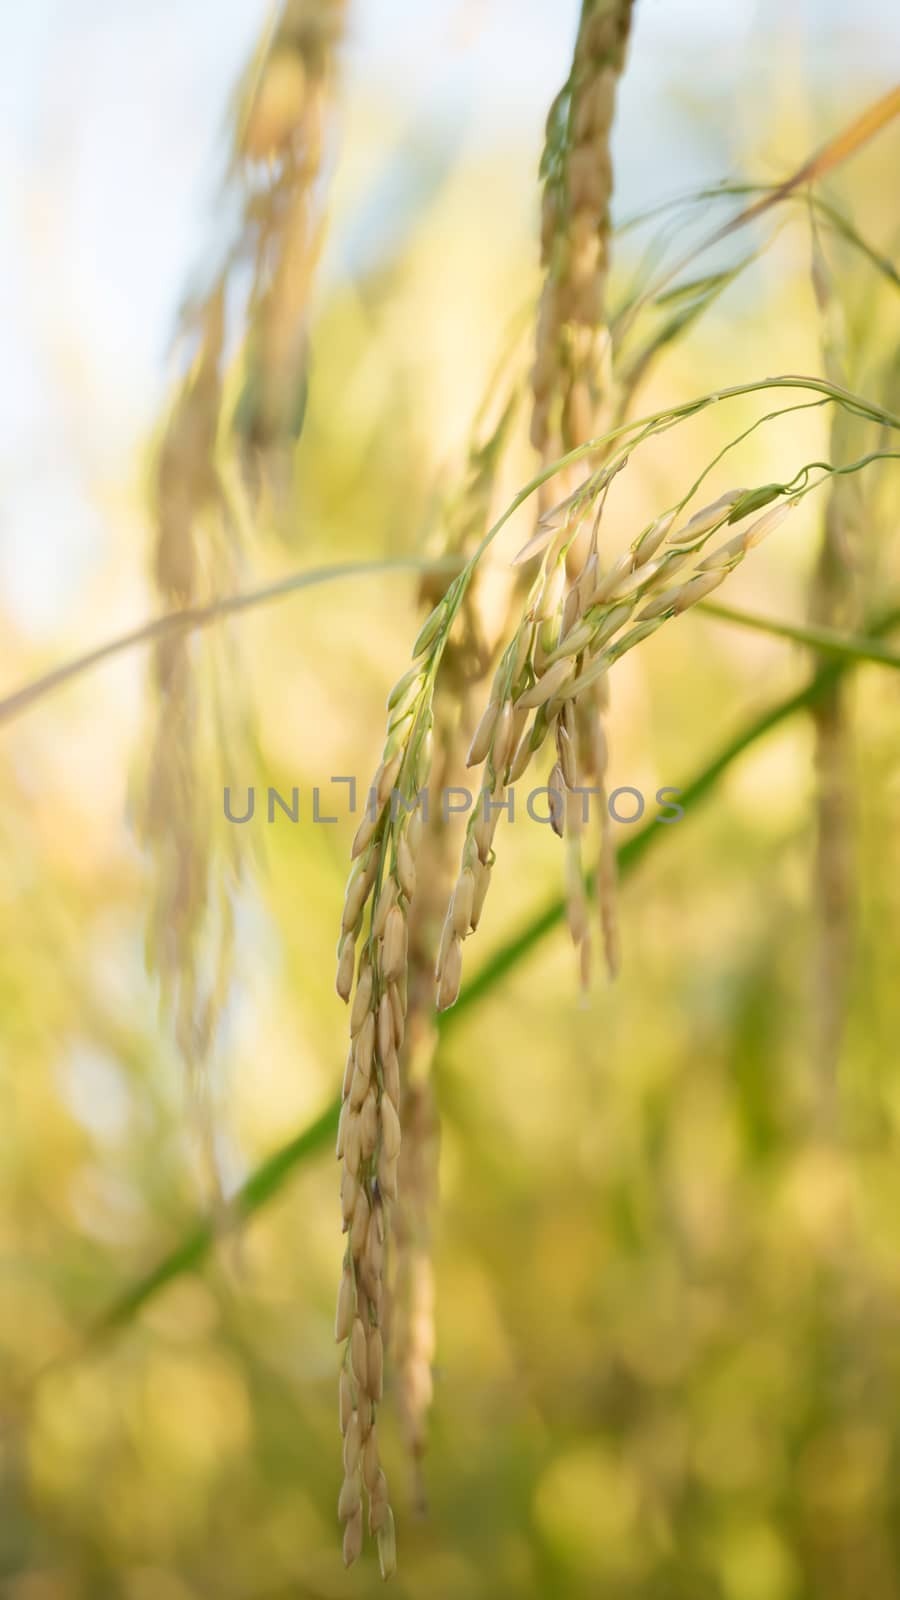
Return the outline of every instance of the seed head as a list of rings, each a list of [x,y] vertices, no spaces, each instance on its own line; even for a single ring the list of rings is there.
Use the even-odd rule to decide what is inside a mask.
[[[471,926],[473,931],[477,930],[490,884],[491,868],[489,864],[478,862],[476,870],[476,879],[471,920]]]
[[[633,571],[635,563],[635,553],[630,550],[619,557],[604,576],[600,577],[592,591],[585,595],[585,608],[606,602],[614,593],[618,585]]]
[[[355,1205],[350,1232],[350,1246],[354,1259],[359,1259],[364,1248],[369,1221],[370,1208],[365,1189],[361,1188]]]
[[[377,1141],[378,1120],[376,1095],[374,1087],[370,1083],[370,1088],[359,1114],[358,1121],[361,1157],[367,1160],[373,1152]]]
[[[372,921],[372,933],[375,938],[380,938],[383,933],[387,915],[397,898],[397,884],[393,878],[388,878],[383,885],[379,895]]]
[[[378,1163],[378,1181],[379,1189],[383,1197],[390,1200],[397,1200],[397,1158],[392,1160],[388,1158],[384,1149],[382,1149]]]
[[[380,1471],[380,1462],[376,1429],[373,1425],[366,1439],[363,1448],[363,1465],[362,1474],[367,1490],[371,1493],[378,1481],[378,1475]]]
[[[345,1126],[344,1147],[344,1159],[347,1172],[358,1180],[362,1153],[362,1124],[361,1115],[354,1111],[349,1101],[344,1104],[347,1111]]]
[[[565,782],[561,767],[557,761],[552,770],[549,781],[549,803],[551,824],[554,833],[561,838],[564,833],[566,809],[565,792]]]
[[[345,1229],[350,1226],[353,1217],[360,1188],[357,1177],[350,1170],[345,1160],[341,1183],[340,1197],[342,1217]]]
[[[361,972],[357,981],[357,987],[351,1012],[350,1027],[351,1038],[355,1038],[362,1028],[370,1009],[373,985],[373,975],[371,965],[367,963]]]
[[[370,1398],[377,1403],[382,1399],[383,1389],[383,1343],[381,1331],[376,1325],[369,1328],[367,1347],[367,1388]]]
[[[376,1530],[376,1538],[381,1575],[385,1581],[396,1571],[396,1538],[394,1517],[390,1505],[384,1505],[384,1519],[381,1527]]]
[[[389,1096],[383,1096],[381,1107],[382,1147],[387,1161],[394,1161],[399,1154],[401,1142],[401,1127],[398,1114]]]
[[[682,585],[674,606],[675,613],[679,614],[703,598],[721,584],[727,576],[727,571],[712,571],[697,575]]]
[[[757,519],[746,531],[744,535],[744,548],[748,550],[757,546],[784,521],[797,502],[790,501],[773,507]]]
[[[369,1515],[370,1530],[374,1533],[383,1528],[386,1524],[390,1511],[388,1500],[388,1485],[383,1470],[379,1468],[372,1485],[368,1485],[370,1498]]]
[[[635,542],[632,548],[635,567],[643,565],[653,557],[671,529],[675,515],[673,510],[659,517],[647,527]]]
[[[395,1047],[394,1032],[394,1014],[389,992],[386,991],[382,996],[378,1009],[377,1032],[377,1039],[379,1059],[383,1062]]]
[[[454,935],[449,942],[438,982],[437,1009],[442,1012],[450,1008],[455,1002],[459,993],[462,969],[462,943],[460,938]]]
[[[403,754],[400,750],[388,761],[382,764],[376,775],[375,781],[376,797],[379,810],[383,808],[391,796],[402,765]]]
[[[347,1521],[359,1510],[361,1501],[361,1492],[358,1474],[345,1478],[341,1488],[338,1504],[338,1515],[341,1521]]]
[[[395,1109],[399,1107],[400,1096],[399,1062],[396,1048],[382,1060],[382,1071],[385,1095],[393,1104]]]
[[[364,1326],[358,1315],[353,1321],[350,1336],[350,1363],[353,1376],[360,1388],[365,1392],[367,1379],[367,1342]]]
[[[394,1039],[397,1050],[401,1048],[404,1039],[405,1027],[405,1000],[401,992],[400,984],[391,984],[389,991],[394,1023]]]
[[[408,900],[412,899],[415,893],[416,885],[416,870],[411,850],[405,836],[401,836],[397,849],[397,870],[401,888]]]
[[[353,940],[346,933],[340,944],[336,984],[337,993],[344,1002],[348,1002],[352,990],[355,962],[355,946]]]
[[[406,924],[404,916],[399,907],[394,905],[387,915],[382,945],[382,970],[385,980],[389,982],[397,980],[405,969],[406,961]]]
[[[367,801],[367,806],[354,838],[351,848],[351,858],[356,859],[367,849],[377,829],[381,819],[382,809],[371,807]]]
[[[471,868],[464,868],[457,882],[451,904],[450,921],[453,934],[462,939],[466,937],[470,930],[475,888],[475,876]]]
[[[355,1286],[352,1271],[348,1265],[344,1266],[339,1287],[335,1327],[335,1341],[341,1343],[349,1336],[353,1323],[355,1308]]]
[[[352,1402],[352,1392],[350,1378],[346,1368],[341,1368],[339,1380],[339,1422],[342,1435],[346,1436],[354,1414]]]
[[[729,511],[746,493],[745,489],[739,488],[727,492],[714,501],[696,512],[682,529],[676,530],[668,536],[671,543],[682,544],[711,531],[727,518]]]
[[[343,1540],[343,1558],[345,1566],[349,1567],[357,1560],[361,1552],[363,1531],[362,1520],[362,1508],[360,1504],[349,1518],[345,1526]]]
[[[573,665],[572,660],[559,660],[549,667],[547,671],[532,687],[519,697],[517,706],[523,709],[539,707],[547,703],[562,687],[572,675]]]
[[[347,933],[354,929],[368,897],[371,886],[370,866],[362,862],[356,861],[348,880],[342,917],[342,932]],[[354,855],[359,853],[354,851]]]
[[[374,1013],[370,1010],[366,1010],[365,1016],[355,1041],[354,1048],[356,1071],[367,1084],[370,1077],[374,1053],[375,1031],[376,1026]]]
[[[494,771],[501,775],[505,770],[510,752],[512,736],[513,708],[508,700],[503,706],[497,721],[494,733],[491,754]]]
[[[362,1446],[361,1431],[358,1413],[353,1412],[344,1431],[343,1461],[345,1474],[348,1478],[356,1474],[359,1466]],[[339,1504],[339,1516],[341,1515]]]
[[[494,731],[500,712],[499,704],[491,700],[484,711],[471,741],[466,759],[467,767],[478,765],[484,760],[490,746]]]

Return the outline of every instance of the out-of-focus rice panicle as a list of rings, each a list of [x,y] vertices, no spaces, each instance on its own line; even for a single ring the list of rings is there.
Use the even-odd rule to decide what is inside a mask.
[[[282,502],[288,485],[291,450],[304,422],[307,392],[309,298],[324,232],[323,163],[330,99],[334,89],[346,17],[346,0],[284,0],[268,43],[239,91],[238,125],[232,168],[242,193],[241,229],[233,253],[235,261],[250,262],[253,270],[242,386],[234,413],[234,424],[241,448],[245,480],[255,498],[266,485]]]
[[[823,1115],[831,1117],[847,1008],[855,929],[856,798],[854,793],[852,712],[845,685],[833,684],[814,706],[816,805],[815,895],[818,919],[815,977],[816,1007],[813,1053]],[[859,484],[855,478],[834,477],[829,490],[818,557],[810,587],[809,616],[813,625],[851,629],[858,621],[860,608],[854,551],[864,510]],[[812,227],[812,280],[819,313],[825,371],[833,383],[847,384],[845,316],[814,221]],[[830,458],[837,466],[852,458],[851,417],[835,407],[830,430]]]
[[[201,1111],[201,1134],[210,1155],[211,1141],[204,1072],[230,982],[233,934],[231,892],[240,870],[240,847],[236,829],[219,844],[212,825],[211,785],[197,780],[204,758],[212,759],[227,784],[226,752],[219,746],[209,751],[202,729],[220,693],[221,661],[205,659],[199,671],[195,649],[187,631],[163,637],[154,649],[155,705],[145,792],[138,824],[153,861],[154,885],[147,936],[148,963],[159,979],[164,1007],[172,1019],[177,1044]],[[220,279],[192,323],[196,352],[171,408],[157,453],[154,475],[154,575],[165,609],[178,610],[209,598],[209,584],[227,591],[235,579],[229,512],[219,473],[219,436],[224,328],[224,281]]]

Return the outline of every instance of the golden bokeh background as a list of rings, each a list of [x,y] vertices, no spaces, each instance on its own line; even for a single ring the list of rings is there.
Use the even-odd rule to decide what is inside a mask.
[[[825,1081],[816,1055],[813,726],[799,713],[747,749],[621,885],[622,974],[581,1001],[566,932],[556,927],[445,1029],[435,1069],[442,1124],[436,1254],[438,1336],[425,1517],[416,1516],[388,1393],[381,1428],[398,1519],[398,1594],[421,1600],[889,1600],[900,1595],[900,990],[900,698],[895,673],[867,665],[852,672],[855,928],[838,1082]],[[340,1565],[333,1303],[341,1255],[336,1165],[327,1145],[300,1161],[250,1221],[109,1330],[96,1331],[107,1306],[190,1233],[208,1200],[182,1069],[143,957],[153,867],[135,834],[148,747],[149,657],[138,649],[82,675],[3,727],[0,760],[0,1587],[9,1600],[255,1600],[375,1594],[381,1580],[370,1556],[348,1576]],[[213,72],[219,7],[107,6],[38,7],[51,42],[22,44],[37,109],[10,112],[7,172],[20,181],[20,325],[11,344],[1,665],[4,692],[150,614],[148,466],[173,369],[164,352],[177,301],[223,219],[210,202],[227,137],[227,90],[263,19],[259,6],[224,7],[222,60]],[[471,422],[511,338],[523,378],[537,281],[537,163],[547,105],[565,70],[576,8],[508,5],[442,5],[429,20],[397,0],[355,23],[335,123],[329,238],[313,298],[309,400],[286,505],[260,519],[241,572],[248,589],[306,566],[417,553],[460,474]],[[202,674],[216,652],[226,711],[243,730],[235,778],[258,792],[237,902],[235,979],[223,1017],[209,1091],[227,1193],[331,1103],[344,1065],[346,1016],[333,991],[333,957],[353,821],[312,825],[311,790],[341,772],[366,780],[379,758],[385,702],[419,627],[414,578],[389,572],[305,590],[196,636],[191,659]],[[616,215],[723,176],[781,177],[889,83],[900,45],[888,5],[865,6],[850,49],[838,12],[742,7],[730,21],[700,5],[639,3],[617,134]],[[809,679],[810,657],[797,646],[696,614],[669,624],[612,671],[611,782],[643,792],[686,783],[755,715]],[[654,369],[640,412],[771,373],[821,371],[821,330],[810,283],[809,217],[802,202],[779,214],[774,243]],[[642,451],[609,498],[607,550],[620,550],[761,407],[753,396],[713,409]],[[853,386],[888,407],[900,404],[900,297],[838,236],[827,237],[828,258],[845,307]],[[463,985],[561,889],[562,851],[550,831],[522,820],[500,832],[494,882]],[[724,598],[759,615],[803,620],[825,490],[743,565]],[[896,260],[899,131],[893,126],[830,179],[825,191],[884,256]],[[711,479],[711,491],[779,478],[828,453],[827,415],[820,410],[761,429]],[[866,476],[856,554],[866,616],[897,596],[897,463]],[[136,228],[158,125],[162,165],[189,158],[165,248],[166,185],[146,192],[148,271],[116,224],[117,183],[130,183],[120,227]],[[488,556],[487,604],[533,524],[526,507]],[[523,422],[502,465],[498,513],[535,468]],[[301,821],[264,821],[266,786],[301,790]],[[614,289],[639,265],[638,235],[617,243]],[[407,82],[416,53],[441,115]],[[167,95],[194,85],[197,104],[171,112]],[[227,831],[211,766],[217,840]],[[67,128],[93,131],[66,158]]]

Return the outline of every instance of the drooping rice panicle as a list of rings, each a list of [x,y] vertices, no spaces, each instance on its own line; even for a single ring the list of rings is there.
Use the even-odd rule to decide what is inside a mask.
[[[610,138],[618,79],[624,67],[633,0],[584,0],[570,75],[549,116],[543,163],[542,260],[545,276],[538,316],[531,437],[545,464],[600,433],[612,399],[610,340],[606,322],[606,292],[611,232],[610,211],[613,177]],[[602,792],[609,753],[602,714],[608,708],[608,685],[598,682],[558,726],[555,777],[561,798],[555,830],[566,837],[568,925],[578,953],[583,987],[589,982],[591,937],[581,866],[582,800],[578,791],[586,786]],[[607,969],[613,975],[618,965],[615,896],[615,861],[608,816],[601,832],[597,892]],[[572,586],[567,604],[570,615],[578,609],[577,587],[586,561],[599,562],[596,538],[587,549],[584,536],[576,536],[568,545],[568,569]],[[544,487],[543,502],[546,511],[551,492],[564,497],[572,487],[566,474]]]
[[[233,421],[242,447],[245,476],[254,494],[264,483],[283,496],[293,443],[301,428],[306,406],[309,295],[323,236],[322,172],[329,99],[334,87],[347,10],[346,0],[285,0],[273,30],[240,92],[238,126],[232,170],[238,179],[242,196],[240,231],[232,249],[232,262],[251,263],[253,275],[243,366],[243,382]]]
[[[412,1464],[414,1501],[420,1513],[427,1508],[423,1462],[427,1445],[427,1424],[433,1397],[433,1365],[436,1345],[435,1280],[432,1256],[433,1213],[437,1189],[437,1168],[440,1125],[434,1089],[429,1070],[433,1044],[428,1048],[427,1067],[414,1062],[403,1090],[402,1113],[403,1139],[395,1220],[396,1262],[391,1291],[390,1357],[396,1380],[397,1403],[404,1442]],[[431,964],[429,960],[428,995],[431,1010]]]
[[[154,478],[154,582],[167,611],[215,599],[237,587],[241,540],[227,470],[229,435],[225,414],[225,306],[236,277],[249,266],[252,277],[243,392],[234,421],[243,445],[269,461],[296,430],[297,408],[304,387],[306,296],[319,244],[313,190],[320,172],[324,116],[346,9],[344,0],[284,0],[241,93],[231,179],[240,185],[239,227],[210,290],[183,310],[179,333],[198,347],[163,429]],[[227,786],[242,716],[232,646],[210,645],[201,661],[187,632],[171,634],[154,648],[154,674],[158,698],[140,830],[155,860],[156,884],[147,937],[149,964],[159,975],[164,1004],[173,1017],[177,1043],[200,1101],[202,1138],[211,1143],[211,1123],[204,1107],[204,1072],[230,982],[234,891],[242,870],[241,836],[235,828],[217,833],[210,799],[217,786],[196,781],[206,760]]]
[[[354,1077],[345,1078],[345,1112],[341,1142],[346,1186],[348,1154],[368,1215],[379,1214],[378,1281],[363,1281],[368,1317],[382,1337],[382,1363],[393,1356],[401,1424],[413,1466],[417,1499],[424,1499],[422,1468],[435,1336],[430,1234],[436,1171],[438,1121],[430,1074],[436,1039],[433,1018],[432,977],[436,939],[452,874],[452,836],[441,804],[408,808],[427,783],[438,798],[456,774],[472,689],[490,662],[490,649],[482,634],[473,588],[468,585],[458,611],[458,634],[451,642],[432,632],[428,621],[419,640],[426,659],[400,682],[390,698],[388,738],[383,762],[354,845],[356,864],[348,887],[339,955],[338,990],[349,999],[363,914],[372,896],[368,941],[359,959],[351,1019],[352,1042],[362,1030],[366,1058],[369,1032],[373,1035],[373,1063],[363,1111],[376,1126],[385,1117],[384,1095],[399,1114],[400,1159],[383,1172],[378,1148],[356,1150]],[[460,569],[485,531],[499,463],[515,408],[511,401],[486,439],[472,444],[465,488],[444,514],[439,554],[459,556]],[[419,594],[439,620],[447,602],[447,577],[431,573],[422,580]],[[386,971],[382,945],[402,923],[401,958]],[[427,654],[431,645],[439,646],[442,674],[437,682]],[[360,1429],[365,1438],[368,1416],[378,1396],[364,1398]],[[387,1247],[390,1236],[396,1245],[396,1262],[388,1275]],[[352,1218],[345,1271],[355,1261]],[[379,1534],[377,1501],[374,1521],[369,1524]],[[344,1549],[355,1551],[355,1533]]]
[[[732,396],[788,387],[809,391],[895,431],[900,418],[823,380],[773,378],[710,394],[618,428],[599,443],[613,445],[607,465],[596,471],[554,512],[538,573],[522,619],[497,665],[488,703],[470,743],[469,764],[483,767],[480,801],[467,827],[462,862],[442,932],[436,967],[438,1010],[452,1006],[460,990],[463,940],[478,926],[490,881],[496,823],[513,787],[564,715],[564,704],[605,678],[611,665],[641,641],[712,592],[803,498],[832,474],[827,463],[810,462],[788,482],[731,491],[683,522],[681,513],[727,448],[701,472],[682,500],[655,520],[606,574],[592,560],[598,505],[611,479],[643,441]],[[387,743],[353,847],[338,953],[337,991],[351,1004],[351,1044],[345,1071],[338,1154],[345,1161],[341,1197],[347,1245],[338,1304],[336,1335],[346,1345],[341,1384],[341,1426],[350,1438],[338,1511],[345,1524],[345,1558],[355,1560],[362,1541],[362,1488],[368,1490],[370,1527],[378,1537],[383,1570],[392,1570],[397,1550],[374,1429],[382,1385],[385,1257],[401,1147],[399,1054],[406,1026],[410,908],[418,891],[417,857],[423,816],[416,803],[432,768],[435,689],[455,625],[483,556],[508,520],[550,473],[545,471],[526,485],[490,527],[425,621],[413,647],[413,663],[389,695]],[[589,518],[588,557],[574,586],[566,576],[566,551]],[[851,475],[878,459],[897,459],[900,451],[876,449],[835,471]],[[717,530],[738,527],[710,556],[702,552]],[[371,1391],[366,1351],[375,1332],[376,1387]],[[357,1455],[357,1442],[371,1438],[366,1457]]]
[[[533,406],[530,437],[544,464],[602,432],[603,409],[609,398],[609,339],[605,321],[612,183],[612,166],[609,143],[618,79],[623,69],[631,20],[632,0],[584,0],[569,78],[551,108],[541,169],[544,182],[541,230],[542,258],[545,276],[538,317],[535,362],[532,372]],[[564,497],[572,485],[562,475],[555,484],[556,499]],[[542,495],[545,510],[552,492]]]
[[[408,989],[409,908],[416,890],[416,862],[424,821],[417,798],[427,784],[431,766],[433,680],[426,664],[407,673],[390,696],[388,735],[382,762],[374,778],[352,848],[354,863],[347,886],[338,953],[337,992],[350,1002],[350,1045],[344,1077],[337,1155],[342,1162],[341,1209],[347,1242],[338,1301],[336,1336],[345,1346],[341,1383],[345,1478],[338,1511],[344,1524],[344,1558],[348,1565],[359,1555],[362,1539],[361,1492],[367,1492],[369,1531],[375,1536],[383,1575],[388,1576],[397,1560],[394,1522],[377,1442],[376,1416],[383,1389],[385,1277],[392,1208],[397,1199],[401,1133],[401,1088],[399,1058],[405,1035]]]
[[[600,576],[589,555],[581,582],[572,589],[565,577],[565,548],[550,552],[536,581],[524,619],[498,666],[489,700],[470,746],[469,765],[484,765],[481,791],[466,830],[460,871],[445,921],[436,971],[438,1009],[453,1005],[460,987],[462,942],[478,927],[494,861],[493,840],[500,812],[513,806],[510,792],[552,733],[558,756],[548,788],[548,808],[559,832],[569,803],[564,767],[570,746],[571,710],[576,709],[586,690],[604,682],[613,663],[663,625],[713,593],[746,556],[778,527],[801,497],[824,480],[810,481],[806,467],[790,483],[728,492],[681,524],[670,510],[647,527],[608,574]],[[701,554],[716,531],[733,525],[739,529],[708,555]],[[566,510],[570,517],[592,515],[590,502]],[[579,596],[577,608],[568,601],[573,591]]]
[[[400,1053],[402,1146],[399,1193],[395,1214],[396,1262],[391,1287],[391,1359],[395,1375],[401,1427],[413,1470],[415,1501],[425,1506],[424,1461],[435,1343],[434,1282],[431,1260],[432,1213],[436,1191],[440,1120],[431,1077],[437,1040],[433,1003],[433,970],[440,927],[452,883],[455,847],[450,815],[441,803],[433,804],[420,847],[416,893],[409,914],[407,1033]],[[464,778],[464,755],[471,733],[473,692],[491,664],[491,649],[479,608],[476,584],[467,590],[455,634],[447,643],[433,698],[431,793],[441,797]],[[517,408],[518,396],[515,392],[486,433],[481,417],[476,422],[462,491],[443,513],[435,554],[459,557],[461,567],[489,525],[497,475]],[[448,579],[432,575],[421,580],[420,598],[431,606],[443,601]]]
[[[229,982],[231,955],[231,889],[241,867],[234,835],[217,851],[209,784],[197,781],[203,755],[212,759],[223,774],[228,752],[220,745],[212,751],[202,744],[204,724],[215,716],[216,674],[197,670],[194,645],[187,633],[174,633],[161,640],[153,652],[157,704],[151,741],[147,790],[140,816],[140,830],[155,862],[155,885],[147,937],[148,962],[160,979],[163,1003],[173,1019],[176,1041],[201,1110],[201,1133],[207,1142],[212,1135],[204,1109],[204,1071]],[[225,286],[220,282],[210,295],[199,322],[198,350],[169,415],[156,460],[154,498],[155,526],[154,569],[156,584],[169,610],[185,607],[209,596],[211,581],[227,591],[233,584],[234,567],[230,519],[217,465]]]

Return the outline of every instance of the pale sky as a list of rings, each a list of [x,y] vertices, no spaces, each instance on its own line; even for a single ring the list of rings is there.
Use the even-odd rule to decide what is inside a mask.
[[[0,574],[6,611],[37,640],[49,638],[108,549],[115,491],[133,485],[139,449],[167,388],[170,332],[180,298],[216,233],[216,158],[228,95],[268,12],[260,0],[33,0],[7,10],[0,67],[0,205],[7,247],[0,259],[0,345],[5,357],[0,391]],[[860,103],[900,78],[900,6],[884,0],[753,0],[637,0],[635,33],[617,121],[617,192],[633,206],[736,170],[773,94],[782,110],[791,97],[793,68],[814,84],[819,128],[835,125],[826,113],[832,96],[842,106],[847,78],[859,85]],[[345,93],[384,106],[398,124],[451,138],[465,153],[496,145],[522,150],[521,185],[510,197],[511,207],[534,205],[534,169],[545,109],[564,76],[578,6],[571,0],[357,0]],[[325,271],[351,270],[359,238],[351,219],[337,217]],[[757,172],[773,177],[756,142]]]

